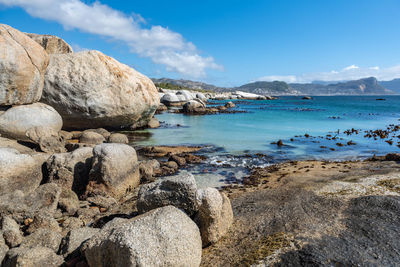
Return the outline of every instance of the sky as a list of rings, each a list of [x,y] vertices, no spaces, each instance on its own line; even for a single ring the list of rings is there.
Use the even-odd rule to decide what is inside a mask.
[[[165,1],[71,0],[0,0],[0,23],[7,24],[21,31],[56,35],[64,39],[77,51],[98,50],[136,69],[149,77],[162,78],[187,79],[206,82],[220,86],[238,86],[247,82],[282,80],[287,82],[336,81],[356,79],[373,76],[382,81],[400,77],[400,0],[275,0],[204,0],[200,1],[174,0]]]

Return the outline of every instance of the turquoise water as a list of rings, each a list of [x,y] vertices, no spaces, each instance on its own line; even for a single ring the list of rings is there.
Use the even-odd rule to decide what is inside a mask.
[[[295,137],[306,133],[312,136],[323,136],[338,130],[343,131],[352,128],[366,130],[383,128],[390,124],[397,124],[400,117],[400,96],[335,96],[325,97],[321,96],[308,100],[303,100],[298,97],[282,97],[277,100],[268,101],[246,100],[234,101],[237,105],[236,110],[246,111],[246,113],[223,114],[200,116],[190,116],[179,114],[166,113],[156,116],[165,126],[158,129],[149,130],[152,134],[151,138],[141,144],[150,145],[207,144],[220,148],[219,151],[235,155],[246,153],[262,153],[280,158],[290,159],[295,158],[312,159],[316,158],[339,159],[367,156],[374,154],[382,154],[399,150],[396,139],[392,146],[381,140],[365,139],[362,134],[348,137],[343,134],[339,134],[344,140],[329,141],[321,138],[313,138]],[[334,145],[338,142],[345,142],[352,139],[357,145],[340,148]],[[282,139],[287,146],[278,147],[269,143]],[[215,101],[212,103],[223,104],[228,101]],[[322,145],[336,150],[321,149]],[[385,101],[377,101],[376,98],[385,98]],[[177,123],[184,127],[176,127]],[[295,141],[289,141],[292,137]]]
[[[399,137],[393,137],[393,145],[389,145],[385,140],[364,138],[364,130],[384,129],[387,125],[400,123],[400,96],[338,96],[324,97],[320,96],[310,100],[303,100],[297,97],[283,97],[273,101],[241,100],[233,101],[238,106],[233,110],[246,111],[244,113],[192,116],[170,113],[166,113],[156,116],[162,123],[162,127],[157,129],[145,130],[151,133],[151,137],[137,145],[207,145],[203,152],[207,156],[207,160],[201,165],[189,166],[187,170],[194,174],[199,187],[218,187],[228,183],[240,183],[241,179],[248,174],[250,168],[256,166],[264,166],[286,160],[308,160],[313,159],[336,160],[351,160],[386,154],[392,152],[400,152],[398,146]],[[361,130],[359,135],[348,136],[342,132],[352,128]],[[338,136],[338,140],[328,140],[324,137],[329,134]],[[281,139],[285,145],[280,147],[270,143]],[[216,101],[211,103],[221,105],[228,101]],[[346,145],[351,139],[356,145]],[[346,144],[342,147],[336,146],[338,142]],[[385,101],[377,101],[378,98],[385,98]],[[261,157],[255,153],[263,153]],[[307,138],[303,135],[311,135]]]

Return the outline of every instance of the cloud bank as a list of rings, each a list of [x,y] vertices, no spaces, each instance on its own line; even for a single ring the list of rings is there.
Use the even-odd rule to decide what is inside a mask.
[[[337,71],[333,70],[329,72],[310,73],[299,75],[269,76],[260,77],[257,81],[277,81],[275,80],[284,81],[290,83],[308,83],[314,81],[334,81],[355,80],[367,77],[375,77],[379,80],[385,81],[390,80],[397,78],[400,78],[400,65],[396,65],[391,67],[385,68],[381,68],[377,66],[371,67],[362,68],[355,65],[352,65]]]
[[[223,66],[217,65],[212,57],[204,57],[200,55],[193,43],[185,41],[182,35],[160,26],[156,26],[146,27],[146,22],[140,15],[136,14],[129,16],[97,1],[91,4],[86,4],[79,0],[0,0],[0,4],[11,7],[15,6],[23,8],[31,16],[60,23],[66,29],[77,29],[83,32],[109,37],[114,40],[125,42],[130,48],[132,52],[144,57],[150,58],[154,63],[165,65],[168,71],[177,72],[184,75],[192,77],[203,77],[206,73],[206,69],[214,69],[221,70]]]

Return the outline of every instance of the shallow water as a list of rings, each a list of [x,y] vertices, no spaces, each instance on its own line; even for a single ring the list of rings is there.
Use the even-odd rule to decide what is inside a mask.
[[[393,139],[394,143],[390,145],[381,139],[376,140],[364,138],[363,131],[358,135],[347,136],[342,132],[348,129],[371,130],[385,128],[390,124],[399,124],[400,112],[400,96],[319,96],[309,100],[303,100],[299,97],[282,97],[277,100],[233,100],[237,105],[236,110],[243,110],[247,113],[222,114],[199,116],[190,116],[179,114],[166,113],[155,116],[162,122],[163,128],[146,130],[152,134],[149,138],[137,144],[144,145],[202,145],[206,144],[211,147],[207,153],[209,157],[206,165],[217,167],[218,172],[225,166],[237,167],[241,169],[252,166],[258,166],[284,160],[315,159],[342,160],[362,158],[374,155],[381,155],[391,152],[399,152],[397,145],[398,138]],[[268,158],[241,158],[242,155],[260,153],[266,154]],[[327,140],[317,136],[335,135],[339,129],[338,137],[343,140]],[[358,145],[352,146],[337,147],[336,142],[345,143],[351,139]],[[285,145],[281,147],[270,143],[281,139]],[[212,103],[223,104],[228,101],[215,101]],[[386,101],[376,101],[383,97]],[[303,137],[307,132],[311,137]],[[324,145],[328,148],[319,148]],[[331,152],[330,148],[336,149]]]

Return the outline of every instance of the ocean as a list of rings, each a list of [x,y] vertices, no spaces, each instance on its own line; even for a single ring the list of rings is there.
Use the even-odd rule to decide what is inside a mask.
[[[135,145],[203,145],[207,148],[202,152],[208,155],[208,161],[201,167],[195,167],[192,171],[207,175],[209,171],[223,173],[221,179],[212,179],[212,181],[202,181],[207,185],[220,185],[226,173],[242,177],[250,167],[266,165],[287,160],[353,160],[400,151],[398,144],[400,132],[391,134],[392,138],[365,138],[365,131],[369,130],[384,129],[389,125],[400,124],[400,96],[317,96],[310,100],[304,100],[300,97],[288,96],[273,100],[232,100],[236,105],[235,110],[245,112],[240,113],[194,116],[170,113],[156,115],[162,126],[157,129],[144,130],[151,136]],[[207,105],[222,105],[229,101],[211,101]],[[347,135],[344,131],[350,129],[358,130],[358,134]],[[283,146],[273,144],[282,139]],[[385,141],[390,140],[394,141],[391,145]],[[204,172],[203,168],[211,168]],[[264,156],[254,156],[260,153]]]

